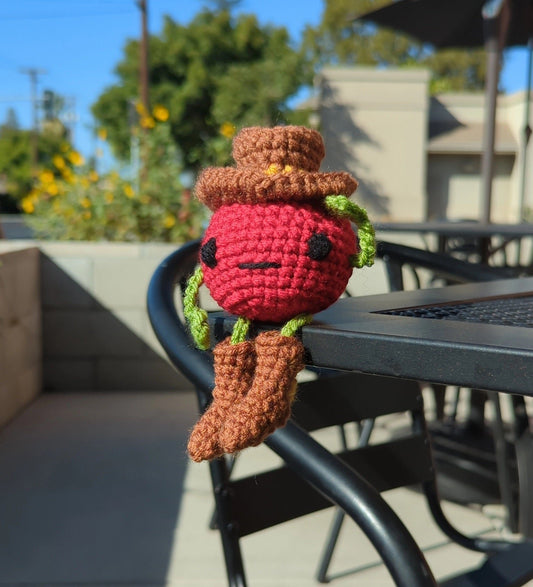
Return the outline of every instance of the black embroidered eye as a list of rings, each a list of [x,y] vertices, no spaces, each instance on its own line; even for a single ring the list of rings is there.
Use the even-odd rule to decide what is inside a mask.
[[[217,249],[216,243],[216,239],[213,237],[207,241],[203,244],[200,250],[200,257],[202,261],[207,267],[212,268],[216,267],[217,263],[216,255]]]
[[[315,233],[307,240],[308,248],[307,256],[314,260],[322,260],[326,258],[330,252],[332,248],[332,244],[329,238],[325,234],[321,233]]]

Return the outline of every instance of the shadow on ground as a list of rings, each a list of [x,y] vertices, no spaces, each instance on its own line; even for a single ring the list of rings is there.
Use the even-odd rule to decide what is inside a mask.
[[[196,414],[195,401],[191,393],[137,392],[115,393],[48,393],[43,395],[0,433],[0,585],[113,584],[111,583],[162,585],[165,581],[179,517],[187,459],[185,454],[186,436]]]

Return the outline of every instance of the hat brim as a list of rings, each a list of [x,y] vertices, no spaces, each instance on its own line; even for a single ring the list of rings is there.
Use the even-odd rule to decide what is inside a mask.
[[[217,168],[213,167],[205,169],[200,175],[196,185],[196,194],[199,200],[209,208],[214,211],[224,205],[235,203],[245,203],[254,204],[278,201],[283,202],[292,202],[322,199],[329,195],[341,195],[350,196],[356,189],[359,183],[348,172],[331,172],[325,173],[296,170],[286,173],[278,173],[269,175],[251,168],[237,168],[229,167]]]

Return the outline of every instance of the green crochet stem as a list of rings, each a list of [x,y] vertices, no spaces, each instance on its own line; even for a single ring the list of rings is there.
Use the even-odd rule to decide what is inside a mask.
[[[358,226],[359,254],[354,256],[353,265],[358,268],[369,266],[373,264],[376,252],[376,244],[374,228],[370,222],[366,211],[357,205],[344,195],[330,195],[325,198],[324,202],[325,206],[329,212],[337,216],[349,219]]]
[[[289,337],[294,336],[302,327],[311,323],[313,319],[313,315],[309,314],[300,314],[290,320],[285,324],[281,330],[281,335]]]
[[[189,325],[190,331],[194,341],[197,347],[202,350],[208,350],[210,347],[210,340],[208,319],[207,312],[198,306],[198,301],[199,289],[203,282],[203,272],[201,267],[198,267],[191,277],[189,278],[183,300],[183,309],[185,317]]]
[[[232,344],[238,344],[245,341],[251,324],[251,321],[248,319],[243,317],[239,317],[234,326],[230,340]]]

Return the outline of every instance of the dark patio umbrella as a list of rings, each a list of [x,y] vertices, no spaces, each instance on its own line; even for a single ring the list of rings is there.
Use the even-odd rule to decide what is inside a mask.
[[[380,9],[358,16],[356,20],[364,20],[407,33],[422,42],[430,44],[437,48],[454,48],[485,47],[487,52],[486,104],[482,167],[482,201],[481,222],[490,222],[490,213],[494,156],[494,142],[497,95],[501,54],[504,47],[521,46],[533,46],[533,0],[398,0]],[[526,134],[529,127],[529,121],[526,121]]]

